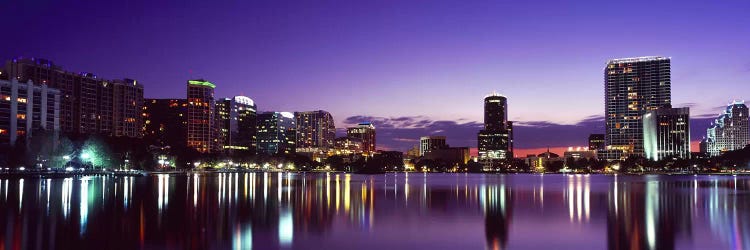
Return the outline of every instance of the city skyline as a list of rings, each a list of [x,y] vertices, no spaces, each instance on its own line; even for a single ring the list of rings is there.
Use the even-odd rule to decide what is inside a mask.
[[[182,15],[192,4],[154,7],[163,13],[140,7],[144,2],[121,6],[115,3],[93,3],[82,8],[62,3],[22,4],[10,7],[14,14],[1,17],[28,21],[28,28],[39,28],[45,36],[69,32],[51,44],[35,34],[19,37],[13,49],[0,52],[4,61],[19,56],[46,58],[71,71],[91,71],[108,79],[133,78],[145,85],[145,98],[182,98],[183,83],[190,79],[205,78],[217,84],[216,97],[245,95],[256,101],[260,111],[299,111],[324,109],[332,114],[339,129],[370,120],[378,129],[378,146],[404,151],[417,143],[420,136],[445,135],[450,145],[475,147],[477,130],[481,129],[481,97],[494,90],[509,97],[509,120],[516,121],[516,156],[524,156],[522,149],[563,148],[585,144],[589,133],[603,133],[602,69],[608,59],[654,55],[672,57],[672,102],[675,107],[690,107],[693,120],[691,141],[697,142],[711,121],[734,99],[748,99],[742,94],[750,77],[749,51],[738,49],[750,41],[748,28],[735,25],[750,21],[740,10],[749,3],[739,2],[710,5],[698,1],[681,3],[679,7],[663,3],[651,4],[649,9],[638,9],[639,2],[613,9],[605,4],[565,3],[534,4],[510,3],[463,5],[460,11],[449,11],[455,6],[445,3],[428,6],[406,3],[384,3],[355,6],[327,4],[311,6],[285,6],[253,4],[240,6],[220,4],[204,6],[207,13],[229,13],[205,24],[177,17],[177,22],[166,21]],[[87,16],[95,21],[67,20],[52,28],[45,25],[60,18],[61,13]],[[91,15],[94,10],[128,11],[133,9],[141,10],[118,18]],[[607,36],[608,27],[628,30],[628,37]],[[185,41],[195,30],[204,31],[202,43]],[[127,44],[111,37],[138,37]],[[274,98],[277,91],[284,91],[291,98]],[[248,17],[269,19],[262,26]],[[544,107],[559,103],[569,108],[548,109]],[[334,20],[325,17],[328,12],[343,16]],[[633,13],[641,18],[634,22],[627,19]],[[554,140],[545,139],[554,134],[566,134]],[[533,15],[522,13],[533,8],[539,11]],[[237,36],[230,29],[248,30]],[[11,27],[11,33],[23,32],[17,27]],[[636,39],[655,36],[663,39]],[[604,15],[601,10],[613,10]],[[113,56],[122,60],[107,60]],[[724,13],[719,20],[716,13]]]

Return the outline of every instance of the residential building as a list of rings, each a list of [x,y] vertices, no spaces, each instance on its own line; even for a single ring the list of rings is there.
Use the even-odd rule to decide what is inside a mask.
[[[644,156],[642,115],[665,105],[671,105],[671,59],[666,57],[656,57],[652,56],[609,60],[604,70],[605,86],[605,118],[606,122],[605,141],[607,154],[605,158],[609,160],[620,160],[630,156]]]
[[[321,110],[316,111],[295,112],[296,124],[296,146],[298,152],[323,152],[334,147],[335,133],[335,127],[333,117],[329,112]]]
[[[143,122],[141,114],[143,106],[143,86],[133,79],[111,80],[106,80],[87,72],[77,73],[69,72],[48,60],[35,58],[16,58],[7,62],[5,66],[5,73],[9,79],[15,79],[21,82],[32,81],[37,84],[60,90],[60,124],[61,132],[68,134],[96,134],[108,136],[141,137]]]
[[[16,78],[9,81],[5,80],[0,80],[0,145],[13,146],[20,139],[30,142],[31,137],[36,133],[44,131],[51,132],[53,136],[53,140],[57,138],[60,128],[60,91],[45,85],[38,85],[30,80],[26,82],[19,82]]]
[[[724,152],[742,149],[750,143],[748,112],[748,108],[743,101],[734,101],[728,105],[724,112],[718,116],[707,130],[707,134],[704,140],[705,145],[704,152],[710,156],[718,156]]]
[[[362,141],[363,149],[363,154],[369,155],[373,155],[376,151],[376,133],[375,126],[368,122],[363,123],[359,123],[356,127],[347,128],[347,136],[349,137],[356,138]]]

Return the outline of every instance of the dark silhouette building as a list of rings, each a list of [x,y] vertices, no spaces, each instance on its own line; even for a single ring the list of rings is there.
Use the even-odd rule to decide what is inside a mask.
[[[479,158],[482,160],[496,160],[509,159],[513,158],[513,146],[512,123],[507,120],[507,97],[494,93],[485,97],[484,102],[484,129],[478,133],[478,146]]]
[[[187,115],[187,99],[146,99],[144,104],[143,115],[145,120],[143,129],[144,133],[144,139],[155,145],[175,147],[183,147],[187,146]]]

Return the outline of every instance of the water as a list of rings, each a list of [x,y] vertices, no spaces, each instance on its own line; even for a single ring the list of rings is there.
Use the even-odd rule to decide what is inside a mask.
[[[460,249],[750,249],[750,177],[714,176],[651,176],[424,174],[420,173],[375,175],[278,173],[226,173],[191,175],[158,175],[146,177],[106,177],[96,176],[61,179],[17,178],[0,180],[0,239],[0,249],[86,248],[93,249]]]

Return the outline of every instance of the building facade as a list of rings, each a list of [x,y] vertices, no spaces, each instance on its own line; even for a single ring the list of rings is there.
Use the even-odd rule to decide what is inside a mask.
[[[34,133],[44,131],[53,133],[53,138],[57,138],[60,128],[60,91],[45,85],[36,85],[33,81],[29,81],[22,83],[13,78],[9,81],[0,79],[0,145],[13,146],[18,140],[23,139],[29,142]]]
[[[642,117],[645,113],[666,105],[671,105],[671,59],[664,57],[639,57],[635,58],[629,58],[609,60],[604,70],[605,86],[605,124],[606,160],[619,160],[631,155],[638,156],[644,156]]]
[[[272,155],[283,154],[294,154],[296,151],[296,121],[293,113],[287,112],[266,112],[258,115],[257,118],[257,152],[260,154]]]
[[[748,108],[743,101],[735,101],[728,105],[724,112],[715,120],[707,130],[707,134],[703,142],[702,152],[709,156],[717,156],[722,154],[723,152],[742,149],[750,143],[750,129],[748,117]]]
[[[446,161],[455,164],[467,164],[470,159],[470,149],[467,147],[444,147],[440,148],[435,148],[429,151],[425,152],[424,157],[426,159]]]
[[[239,152],[250,152],[255,153],[256,149],[257,111],[257,107],[255,103],[251,98],[244,96],[236,96],[232,98],[225,98],[221,99],[216,102],[216,113],[218,133],[219,148],[224,152],[230,153]]]
[[[513,143],[512,122],[507,120],[507,97],[494,93],[485,97],[484,102],[484,129],[478,133],[478,147],[479,159],[484,160],[490,160],[513,159]]]
[[[603,134],[590,134],[588,140],[589,150],[593,150],[598,151],[603,150],[606,148],[605,139],[605,135]]]
[[[334,147],[334,142],[336,138],[334,121],[332,116],[329,112],[321,110],[316,111],[295,112],[296,124],[296,146],[298,152],[307,152],[326,151],[329,149]]]
[[[356,138],[362,141],[362,146],[363,154],[372,155],[376,152],[376,133],[375,126],[368,122],[364,123],[361,123],[354,127],[347,128],[347,136],[349,137]]]
[[[27,58],[17,58],[7,62],[5,66],[5,74],[8,74],[9,79],[15,79],[21,82],[32,81],[36,84],[43,85],[60,90],[60,122],[61,132],[68,134],[96,134],[108,136],[141,137],[143,122],[141,114],[143,106],[143,86],[136,81],[131,79],[113,80],[113,81],[102,79],[93,74],[84,72],[80,73],[69,72],[45,59]]]
[[[187,110],[188,106],[187,99],[146,99],[144,103],[143,114],[144,124],[143,129],[144,139],[153,145],[162,146],[169,146],[174,148],[178,148],[187,146]]]
[[[219,143],[217,136],[219,131],[215,124],[215,103],[214,94],[215,84],[202,79],[188,80],[187,85],[187,146],[196,150],[202,153],[209,153],[214,152],[218,149]]]
[[[671,157],[683,159],[689,159],[691,154],[689,108],[672,108],[667,106],[654,110],[650,111],[643,115],[643,128],[644,152],[646,158],[657,161],[663,159]]]
[[[444,136],[424,136],[420,138],[420,156],[424,156],[432,150],[441,149],[447,148],[448,146],[446,143],[446,137]]]

